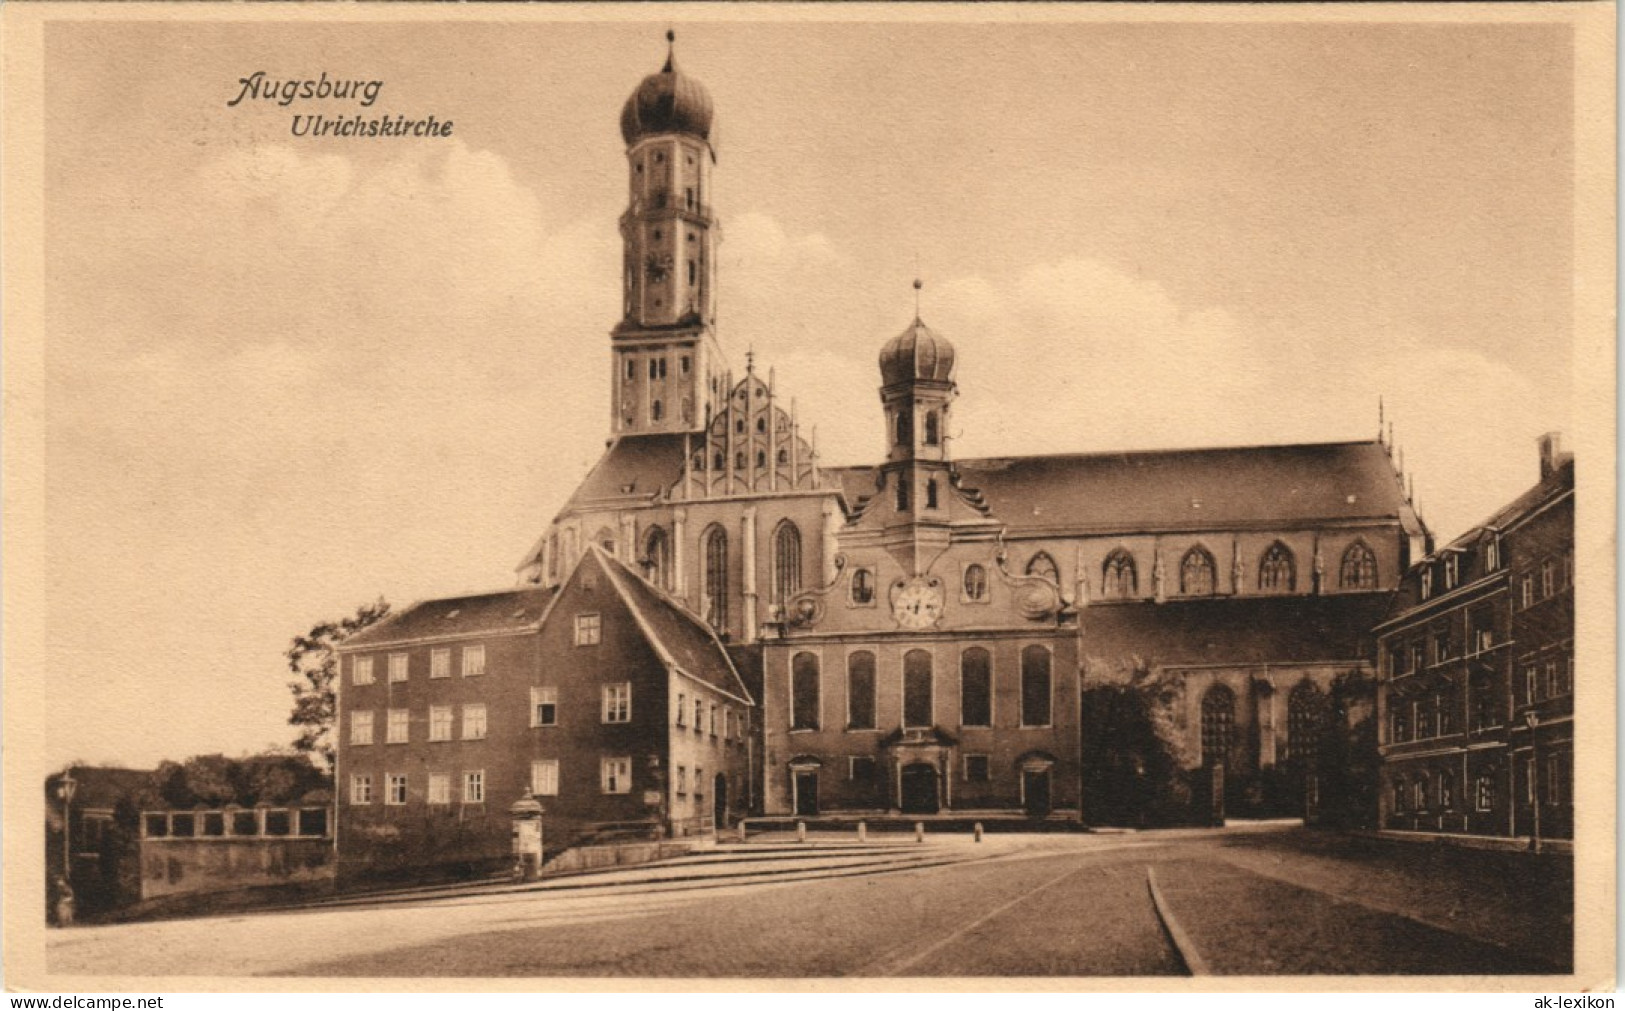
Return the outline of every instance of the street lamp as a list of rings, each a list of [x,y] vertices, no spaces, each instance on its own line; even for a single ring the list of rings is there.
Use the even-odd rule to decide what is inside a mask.
[[[65,771],[59,782],[57,792],[63,803],[64,861],[64,881],[71,880],[71,845],[70,840],[71,804],[79,783],[72,778],[70,769]]]
[[[1532,827],[1531,850],[1536,853],[1540,853],[1541,839],[1540,816],[1540,803],[1538,738],[1539,714],[1531,710],[1524,713],[1525,722],[1530,732],[1531,759],[1529,772],[1530,792],[1532,808]]]

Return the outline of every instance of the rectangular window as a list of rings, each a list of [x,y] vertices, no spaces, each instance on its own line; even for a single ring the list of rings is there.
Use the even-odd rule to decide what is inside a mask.
[[[876,760],[871,756],[849,756],[849,771],[848,780],[854,782],[871,783],[876,779],[877,765]]]
[[[474,771],[465,771],[463,782],[463,800],[464,804],[483,803],[485,799],[483,769]]]
[[[848,656],[848,728],[856,730],[871,730],[876,728],[875,697],[875,653],[866,650],[854,652]]]
[[[575,617],[575,645],[580,646],[596,645],[600,643],[601,637],[601,618],[599,614],[582,614]]]
[[[702,726],[703,704],[702,700],[696,699],[693,705],[693,727],[694,733],[698,734],[702,732]]]
[[[481,645],[464,646],[462,658],[462,673],[464,677],[483,676],[486,671],[486,660],[485,647]]]
[[[373,711],[367,710],[353,711],[350,715],[350,745],[371,745],[374,740],[374,716]]]
[[[1542,598],[1552,596],[1556,591],[1556,574],[1555,563],[1549,559],[1541,563],[1540,574],[1540,592]]]
[[[1489,609],[1481,609],[1472,613],[1470,618],[1471,632],[1471,649],[1476,652],[1482,652],[1493,648],[1495,640],[1493,625],[1493,617]]]
[[[676,791],[678,796],[686,796],[688,791],[688,772],[687,767],[683,765],[678,765],[677,772]]]
[[[1459,558],[1454,554],[1449,554],[1444,561],[1444,585],[1447,590],[1455,587],[1458,583],[1459,569]]]
[[[407,798],[407,776],[403,774],[392,773],[387,775],[387,789],[385,799],[385,804],[391,806],[405,805]]]
[[[356,685],[365,685],[374,683],[373,662],[372,657],[355,657],[352,661],[352,682]]]
[[[1022,703],[1021,722],[1023,726],[1049,726],[1051,721],[1051,694],[1050,651],[1044,647],[1035,645],[1024,649],[1021,656],[1022,676]]]
[[[990,778],[990,760],[988,755],[965,755],[964,760],[964,777],[967,782],[987,782]]]
[[[1555,658],[1545,661],[1546,689],[1548,698],[1553,698],[1563,694],[1560,673],[1560,662]]]
[[[1531,754],[1525,760],[1526,802],[1532,805],[1536,803],[1537,784],[1537,766],[1534,758]]]
[[[372,803],[372,780],[370,774],[353,774],[351,780],[350,798],[352,805],[366,805]]]
[[[1394,646],[1389,651],[1389,672],[1391,677],[1399,677],[1406,674],[1405,664],[1406,652],[1402,646]]]
[[[431,651],[431,666],[430,679],[449,678],[451,674],[451,648],[436,648]]]
[[[629,723],[631,719],[631,683],[620,683],[602,686],[602,722],[607,724],[616,723]]]
[[[1526,574],[1521,577],[1519,584],[1519,600],[1521,608],[1529,608],[1534,602],[1534,586],[1532,576]]]
[[[676,726],[681,727],[687,727],[687,701],[685,693],[678,693],[675,710],[675,718]]]
[[[718,736],[718,707],[714,704],[709,705],[708,720],[708,731],[710,736],[714,738]]]
[[[696,805],[702,803],[704,798],[704,767],[696,766],[694,772],[694,794]]]
[[[393,683],[404,682],[408,680],[409,658],[408,654],[401,653],[389,655],[389,681]]]
[[[1421,595],[1424,600],[1432,596],[1433,583],[1433,573],[1431,568],[1425,568],[1421,574],[1420,587]]]
[[[453,707],[447,706],[430,706],[429,738],[430,742],[439,741],[450,741],[453,736]]]
[[[536,686],[531,688],[531,697],[532,727],[545,727],[557,725],[557,689],[553,686]]]
[[[1524,667],[1521,689],[1522,704],[1532,704],[1537,700],[1538,686],[1538,669],[1536,665],[1531,664]]]
[[[1489,776],[1479,776],[1476,781],[1475,790],[1475,807],[1478,812],[1488,812],[1493,808],[1494,792],[1493,779]]]
[[[961,726],[991,727],[992,705],[991,654],[985,648],[971,647],[961,653]]]
[[[536,796],[557,796],[559,791],[559,762],[555,759],[533,761],[531,768],[531,793]]]
[[[1492,537],[1486,544],[1486,571],[1493,571],[1499,568],[1500,560],[1500,553],[1498,540]]]
[[[410,713],[409,709],[397,709],[391,708],[388,712],[386,744],[408,744]]]
[[[631,790],[631,759],[623,757],[601,759],[601,789],[604,794],[629,794]]]
[[[1405,714],[1401,708],[1396,708],[1391,711],[1391,740],[1396,743],[1404,742],[1409,739],[1407,718]]]
[[[445,774],[431,774],[428,779],[427,803],[438,805],[447,805],[451,803],[450,777]]]
[[[465,704],[463,708],[463,719],[462,738],[466,740],[476,740],[485,738],[487,730],[487,714],[485,704]]]
[[[1412,645],[1411,650],[1410,649],[1411,661],[1409,668],[1409,672],[1413,673],[1421,671],[1425,665],[1425,648],[1423,644],[1419,642]]]

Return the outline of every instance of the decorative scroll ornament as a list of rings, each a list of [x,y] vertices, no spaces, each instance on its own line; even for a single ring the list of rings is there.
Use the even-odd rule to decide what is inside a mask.
[[[1035,621],[1048,619],[1056,615],[1061,609],[1063,602],[1058,586],[1045,577],[1034,575],[1017,575],[1010,572],[1008,565],[1008,553],[1003,546],[1002,540],[995,556],[996,570],[1005,584],[1011,588],[1016,609],[1024,618]]]
[[[807,628],[818,624],[827,613],[825,598],[839,583],[848,562],[844,554],[836,554],[833,561],[834,577],[823,586],[801,591],[791,596],[784,605],[784,621],[788,625],[800,628]]]

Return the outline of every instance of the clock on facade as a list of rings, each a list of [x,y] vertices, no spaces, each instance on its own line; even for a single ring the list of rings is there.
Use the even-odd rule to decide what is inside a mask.
[[[651,253],[646,259],[646,273],[651,280],[656,282],[663,281],[671,269],[673,261],[671,255],[661,256]]]
[[[944,597],[940,580],[917,577],[904,584],[893,599],[893,616],[901,627],[913,629],[927,628],[937,623],[943,615]]]

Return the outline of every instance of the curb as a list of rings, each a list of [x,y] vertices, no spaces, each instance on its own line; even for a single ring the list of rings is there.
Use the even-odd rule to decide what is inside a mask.
[[[1175,951],[1191,976],[1206,976],[1214,974],[1198,951],[1191,937],[1173,915],[1164,898],[1158,885],[1154,866],[1148,866],[1147,871],[1148,888],[1155,912]]]

